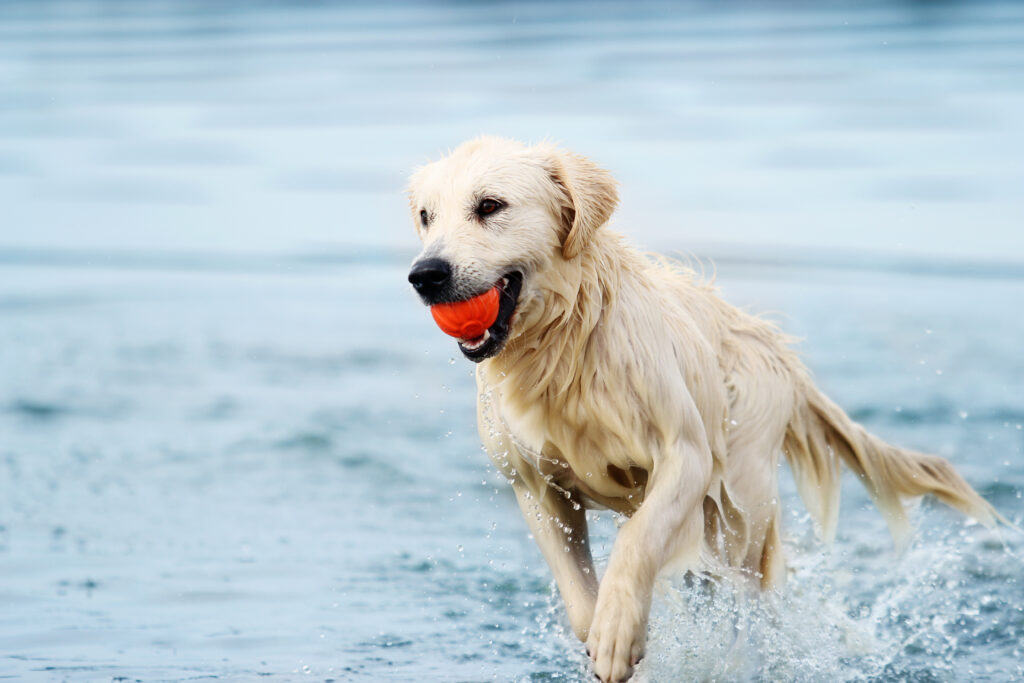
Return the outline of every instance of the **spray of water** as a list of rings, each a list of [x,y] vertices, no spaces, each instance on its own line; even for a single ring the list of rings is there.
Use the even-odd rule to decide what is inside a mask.
[[[924,532],[904,554],[852,542],[845,548],[824,549],[813,538],[806,519],[803,534],[788,540],[789,575],[785,586],[765,593],[736,582],[690,574],[660,578],[648,627],[647,655],[631,679],[637,683],[672,681],[869,681],[896,680],[1021,680],[1024,676],[1024,593],[1018,579],[1024,564],[999,538],[975,526],[957,526]],[[547,608],[537,621],[536,637],[555,641],[562,654],[565,673],[551,680],[593,681],[587,659],[569,627],[553,586]]]

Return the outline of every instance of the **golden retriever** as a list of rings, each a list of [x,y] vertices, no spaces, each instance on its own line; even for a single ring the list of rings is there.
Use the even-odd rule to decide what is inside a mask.
[[[617,205],[616,183],[608,172],[586,159],[548,144],[530,145],[486,136],[463,144],[447,156],[414,172],[409,189],[413,218],[423,245],[408,278],[426,305],[464,300],[500,286],[499,317],[479,338],[458,340],[462,354],[477,363],[479,433],[495,464],[510,481],[525,518],[555,578],[574,632],[586,644],[596,675],[605,682],[626,680],[642,655],[655,575],[668,566],[738,573],[769,587],[784,575],[776,472],[780,453],[786,456],[803,498],[827,540],[834,534],[839,500],[840,462],[857,473],[899,538],[908,529],[902,499],[929,493],[990,526],[1000,517],[943,459],[894,447],[866,432],[817,389],[786,337],[774,325],[730,306],[686,267],[636,251],[604,226]],[[630,518],[619,530],[603,578],[598,582],[589,548],[585,507],[614,509]]]

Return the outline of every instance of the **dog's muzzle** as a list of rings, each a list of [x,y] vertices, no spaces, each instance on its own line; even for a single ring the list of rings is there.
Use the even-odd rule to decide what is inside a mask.
[[[450,263],[440,258],[427,258],[414,263],[407,278],[420,296],[428,303],[438,303],[450,285],[452,277],[452,268]]]
[[[491,286],[499,288],[498,316],[482,335],[474,339],[459,339],[458,343],[461,352],[472,361],[479,362],[499,353],[508,339],[523,282],[523,273],[516,270],[507,273]],[[428,257],[414,263],[407,278],[423,302],[429,306],[466,300],[481,295],[482,291],[463,292],[457,283],[451,263],[441,258]]]

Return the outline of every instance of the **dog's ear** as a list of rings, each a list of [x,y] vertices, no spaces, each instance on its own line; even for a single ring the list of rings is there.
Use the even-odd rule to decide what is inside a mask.
[[[594,232],[610,218],[618,203],[617,184],[611,174],[584,157],[563,150],[551,149],[550,171],[552,179],[561,189],[564,195],[561,209],[562,227],[562,251],[564,258],[571,259],[577,256],[586,246]]]

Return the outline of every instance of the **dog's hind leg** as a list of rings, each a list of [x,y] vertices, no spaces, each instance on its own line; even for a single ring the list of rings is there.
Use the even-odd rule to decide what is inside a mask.
[[[784,564],[780,535],[781,522],[777,475],[781,440],[781,435],[777,443],[774,439],[758,439],[757,445],[742,449],[730,449],[727,457],[726,492],[721,498],[735,510],[726,509],[725,527],[728,531],[723,534],[724,560],[731,566],[742,568],[745,574],[759,581],[762,588],[774,585],[784,577]]]
[[[780,535],[781,520],[778,484],[779,461],[787,425],[792,409],[793,387],[784,375],[772,371],[773,367],[769,362],[754,363],[751,356],[746,361],[758,371],[737,373],[730,377],[730,415],[726,439],[727,445],[725,484],[727,496],[721,498],[739,510],[725,517],[739,517],[742,534],[725,534],[726,560],[730,565],[741,568],[752,578],[758,579],[762,588],[774,585],[784,578],[784,563]]]

